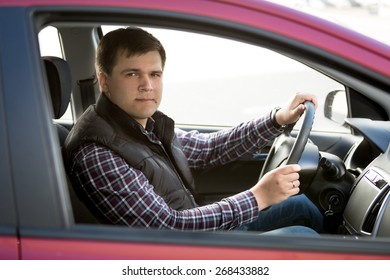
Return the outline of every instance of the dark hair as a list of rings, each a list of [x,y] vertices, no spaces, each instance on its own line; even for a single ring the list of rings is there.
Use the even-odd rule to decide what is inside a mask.
[[[135,27],[129,27],[127,28],[121,28],[107,33],[101,40],[98,46],[97,50],[96,63],[97,71],[101,71],[109,75],[111,73],[116,61],[117,56],[120,50],[126,52],[127,57],[143,54],[152,51],[158,51],[161,57],[163,68],[166,60],[166,54],[164,48],[158,39],[143,29]]]

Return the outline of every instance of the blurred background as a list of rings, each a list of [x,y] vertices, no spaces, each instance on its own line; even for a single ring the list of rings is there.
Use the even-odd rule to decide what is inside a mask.
[[[278,3],[310,13],[336,22],[364,34],[390,45],[390,0],[268,0],[268,1]]]

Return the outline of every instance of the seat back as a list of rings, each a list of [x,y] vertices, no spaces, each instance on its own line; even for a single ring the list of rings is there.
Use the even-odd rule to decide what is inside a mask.
[[[71,88],[72,84],[70,68],[66,61],[60,58],[51,56],[44,56],[43,59],[45,66],[50,93],[52,103],[52,107],[54,116],[54,120],[60,119],[64,114],[70,101],[71,95]],[[60,142],[62,148],[69,131],[67,128],[60,124],[54,121],[54,124],[57,130]]]
[[[70,131],[67,128],[56,121],[62,117],[65,113],[71,97],[72,83],[70,67],[66,61],[60,58],[51,56],[44,56],[43,59],[46,71],[52,104],[54,117],[53,124],[57,131],[60,143],[62,154],[64,160],[64,152],[63,152],[65,140]],[[67,176],[67,183],[73,211],[74,218],[76,223],[100,223],[93,213],[87,207],[82,196],[73,185],[68,175]],[[64,162],[64,166],[66,167],[66,162]]]

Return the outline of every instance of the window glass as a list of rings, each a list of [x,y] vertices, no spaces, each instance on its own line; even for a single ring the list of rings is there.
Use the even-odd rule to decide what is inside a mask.
[[[39,40],[41,56],[54,56],[64,58],[61,45],[61,40],[60,35],[57,29],[52,26],[48,26],[39,32],[38,36]],[[71,107],[70,102],[66,111],[60,120],[69,121],[73,121]]]
[[[207,35],[164,29],[145,28],[162,42],[167,53],[167,60],[164,72],[164,95],[160,110],[175,119],[177,124],[192,125],[231,126],[269,112],[272,108],[283,105],[297,92],[307,92],[316,94],[319,100],[319,104],[313,129],[319,131],[329,131],[350,132],[346,128],[325,118],[323,110],[326,95],[330,92],[344,89],[342,85],[303,64],[267,49],[248,44]],[[107,26],[102,29],[104,34],[119,26]],[[343,109],[347,112],[346,105]]]
[[[63,55],[61,50],[61,46],[59,34],[57,28],[56,28],[52,26],[48,26],[39,32],[38,36],[40,45],[41,56],[54,56],[63,58]]]

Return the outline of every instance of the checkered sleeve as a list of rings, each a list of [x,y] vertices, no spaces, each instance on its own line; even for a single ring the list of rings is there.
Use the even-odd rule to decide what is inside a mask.
[[[176,128],[176,135],[189,162],[190,167],[196,169],[201,169],[216,166],[223,165],[238,159],[244,155],[257,152],[264,146],[281,134],[282,130],[279,130],[274,127],[270,119],[270,114],[267,114],[260,118],[255,119],[232,128],[226,129],[213,133],[200,133],[196,130],[187,132]]]
[[[92,143],[84,146],[75,154],[71,166],[70,173],[79,186],[83,189],[95,206],[114,224],[138,227],[165,228],[179,230],[205,231],[212,230],[228,230],[251,221],[257,217],[258,209],[255,197],[250,191],[246,191],[213,204],[183,211],[177,211],[170,208],[161,197],[154,192],[154,188],[148,181],[142,172],[129,166],[122,158],[107,148]]]

